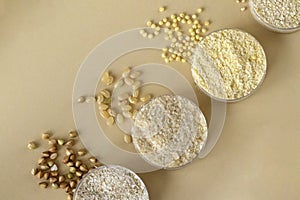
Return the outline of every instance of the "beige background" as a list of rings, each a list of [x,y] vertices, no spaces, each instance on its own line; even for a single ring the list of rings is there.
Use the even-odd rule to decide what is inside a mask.
[[[1,0],[0,5],[0,127],[0,152],[1,157],[0,168],[0,199],[11,200],[20,199],[29,200],[66,199],[62,191],[46,190],[39,189],[36,178],[30,175],[30,170],[38,157],[39,151],[30,152],[25,148],[28,141],[39,138],[42,131],[51,130],[61,135],[74,127],[72,116],[71,103],[72,88],[76,73],[82,61],[93,47],[111,35],[130,28],[143,26],[147,19],[158,19],[157,7],[168,4],[170,12],[193,11],[200,6],[205,6],[204,18],[210,18],[213,22],[211,30],[228,27],[238,27],[250,32],[260,40],[268,55],[269,68],[265,82],[255,95],[244,101],[228,105],[228,115],[223,133],[217,145],[208,157],[178,171],[161,171],[141,175],[148,187],[152,200],[204,199],[209,200],[237,200],[241,199],[248,200],[284,199],[295,200],[300,199],[300,111],[299,100],[300,69],[299,62],[300,32],[286,35],[272,33],[259,26],[251,17],[249,12],[241,13],[239,9],[241,5],[236,4],[234,0],[167,0],[125,0],[121,1],[113,0]],[[160,61],[158,52],[152,61]]]

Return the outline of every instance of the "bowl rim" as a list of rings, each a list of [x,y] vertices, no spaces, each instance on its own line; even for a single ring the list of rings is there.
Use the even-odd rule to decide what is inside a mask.
[[[187,100],[192,104],[197,107],[203,117],[204,118],[207,130],[205,132],[205,138],[202,142],[202,146],[200,148],[199,154],[198,152],[194,158],[193,158],[188,162],[180,166],[174,167],[165,167],[158,165],[147,158],[144,154],[139,151],[139,148],[137,148],[136,140],[133,135],[132,137],[134,146],[139,155],[147,162],[151,165],[160,169],[167,170],[176,170],[181,169],[191,164],[197,157],[198,159],[201,152],[205,147],[208,137],[209,134],[208,129],[208,124],[205,116],[199,106],[189,99],[183,96],[174,94],[163,94],[153,98],[142,106],[140,109],[144,106],[149,104],[152,101],[157,98],[164,97],[162,96],[167,96],[180,97]]]
[[[300,30],[300,23],[297,27],[285,28],[280,28],[273,25],[263,19],[256,11],[253,4],[254,0],[249,0],[249,8],[250,12],[255,20],[260,24],[269,30],[274,31],[272,32],[285,33],[290,33],[295,32]]]
[[[260,41],[252,34],[239,28],[222,28],[211,32],[205,36],[204,36],[202,40],[197,43],[196,48],[199,47],[199,43],[200,43],[206,38],[210,36],[211,34],[219,32],[226,30],[232,30],[244,33],[250,35],[261,47],[263,53],[264,61],[265,59],[265,64],[264,68],[263,75],[260,81],[257,85],[255,89],[254,89],[248,94],[244,96],[238,98],[232,99],[223,98],[217,97],[211,94],[207,91],[201,87],[194,81],[199,89],[211,98],[217,101],[223,102],[226,103],[234,103],[242,101],[251,96],[260,88],[264,81],[268,70],[268,63],[266,51],[264,49]],[[191,64],[191,69],[193,68],[193,64]]]
[[[82,178],[76,188],[73,196],[73,200],[76,200],[77,194],[81,185],[83,184],[83,180],[89,176],[91,174],[97,171],[98,171],[102,170],[106,168],[121,169],[126,171],[134,175],[134,176],[141,184],[145,189],[145,195],[147,196],[147,200],[149,200],[149,194],[146,186],[143,180],[134,172],[130,169],[119,165],[109,164],[111,165],[103,165],[93,169],[89,170]]]

